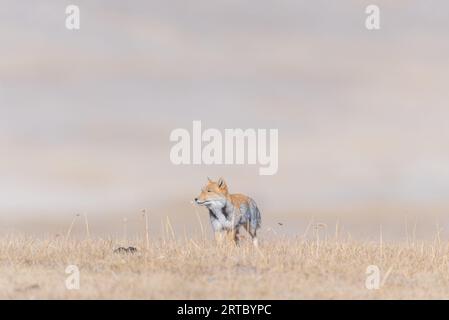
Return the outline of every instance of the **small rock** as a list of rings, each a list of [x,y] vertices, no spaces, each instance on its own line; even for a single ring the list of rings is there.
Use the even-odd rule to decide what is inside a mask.
[[[112,252],[117,253],[133,254],[137,252],[137,248],[133,247],[129,246],[131,247],[125,248],[127,247],[120,247],[116,249]]]

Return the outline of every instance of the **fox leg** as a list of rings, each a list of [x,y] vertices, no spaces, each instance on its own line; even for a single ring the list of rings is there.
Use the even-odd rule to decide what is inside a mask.
[[[236,244],[238,244],[238,229],[234,228],[233,229],[227,230],[226,231],[226,239],[228,242],[232,242]]]
[[[253,241],[253,245],[256,247],[258,247],[258,239],[255,235],[252,240]]]
[[[215,237],[215,241],[216,239],[217,244],[221,245],[222,244],[225,237],[224,238],[224,234],[223,231],[216,231],[214,235]]]
[[[230,230],[228,230],[228,239],[233,242],[237,245],[238,245],[239,239],[239,230],[238,228],[234,228]]]
[[[250,232],[250,234],[252,238],[253,245],[256,247],[258,247],[258,239],[256,234],[256,230],[252,231],[254,232]]]
[[[249,222],[247,222],[244,226],[246,230],[250,235],[252,239],[253,245],[256,247],[258,247],[257,230],[256,228],[252,228]]]
[[[236,245],[238,245],[240,240],[239,237],[239,228],[236,228],[234,234],[234,241]]]

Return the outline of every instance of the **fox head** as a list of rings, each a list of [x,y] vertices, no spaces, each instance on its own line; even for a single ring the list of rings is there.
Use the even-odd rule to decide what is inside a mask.
[[[208,178],[208,183],[203,187],[199,196],[194,199],[196,204],[205,206],[209,208],[221,208],[225,206],[228,196],[228,189],[226,184],[223,178],[221,178],[216,182],[215,182]]]

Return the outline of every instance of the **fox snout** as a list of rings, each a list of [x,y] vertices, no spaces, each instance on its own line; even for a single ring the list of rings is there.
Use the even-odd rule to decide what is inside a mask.
[[[207,201],[201,200],[197,197],[196,198],[195,196],[194,201],[196,204],[201,205],[205,203]]]

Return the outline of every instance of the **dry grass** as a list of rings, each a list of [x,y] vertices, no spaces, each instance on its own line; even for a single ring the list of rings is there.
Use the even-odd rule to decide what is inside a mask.
[[[25,298],[76,299],[80,298],[195,299],[327,299],[349,298],[360,299],[383,298],[449,298],[449,264],[448,245],[437,240],[432,243],[411,242],[400,244],[359,243],[348,240],[292,239],[264,239],[258,251],[246,242],[237,247],[230,245],[217,246],[214,242],[202,239],[158,240],[151,239],[148,247],[145,237],[126,243],[138,247],[138,254],[116,254],[112,250],[123,243],[96,238],[77,240],[64,238],[40,239],[21,236],[5,236],[0,239],[0,298],[7,299]],[[365,289],[366,267],[374,264],[380,267],[383,286],[377,290]],[[65,286],[65,267],[73,264],[79,267],[81,275],[81,285],[79,290],[67,290]]]

